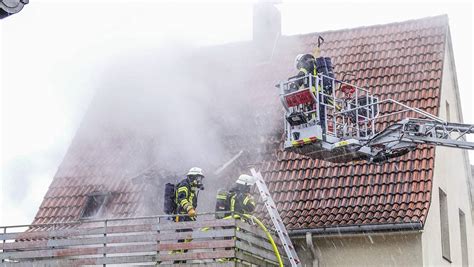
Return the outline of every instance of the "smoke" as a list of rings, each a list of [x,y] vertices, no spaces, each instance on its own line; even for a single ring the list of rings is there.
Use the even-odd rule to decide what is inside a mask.
[[[200,212],[213,210],[216,191],[220,188],[229,186],[237,178],[239,166],[231,166],[219,176],[212,174],[241,150],[248,148],[258,151],[259,132],[268,132],[265,127],[255,128],[256,116],[258,107],[252,103],[256,91],[248,82],[255,74],[246,55],[250,55],[247,50],[200,48],[174,43],[158,48],[124,52],[123,56],[114,62],[105,70],[97,92],[72,146],[57,175],[66,176],[67,169],[77,164],[90,166],[93,172],[86,175],[98,177],[114,177],[108,180],[130,180],[131,184],[145,184],[142,199],[146,214],[161,213],[165,182],[176,182],[184,178],[189,168],[196,166],[203,168],[206,176],[204,181],[205,191],[200,193],[198,206]],[[90,151],[84,158],[84,150]],[[107,184],[107,178],[100,181]],[[236,165],[242,164],[241,159]]]

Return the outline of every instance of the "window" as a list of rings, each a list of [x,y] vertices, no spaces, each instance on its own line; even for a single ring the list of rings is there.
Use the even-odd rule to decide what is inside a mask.
[[[462,262],[462,266],[468,266],[468,255],[467,242],[466,223],[465,215],[463,211],[459,209],[459,214],[460,232],[461,248]]]
[[[103,210],[103,208],[107,203],[109,199],[110,193],[99,192],[95,192],[88,195],[84,209],[82,213],[81,218],[91,218],[95,216],[100,215]]]
[[[441,236],[442,253],[442,257],[448,261],[451,262],[450,255],[450,250],[449,229],[448,208],[447,201],[447,196],[445,192],[440,188],[439,189],[439,196],[440,214]]]
[[[451,121],[450,118],[450,106],[448,101],[446,99],[446,121],[450,122]]]

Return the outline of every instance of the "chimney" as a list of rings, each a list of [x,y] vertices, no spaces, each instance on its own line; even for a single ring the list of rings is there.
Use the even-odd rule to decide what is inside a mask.
[[[273,48],[277,39],[281,34],[281,14],[275,5],[282,2],[277,0],[271,1],[260,0],[254,5],[253,14],[253,41],[256,46],[262,53],[263,58],[269,58],[273,50]]]

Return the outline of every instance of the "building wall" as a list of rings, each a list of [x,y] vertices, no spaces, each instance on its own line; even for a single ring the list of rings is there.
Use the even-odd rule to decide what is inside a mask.
[[[441,232],[439,192],[439,187],[446,193],[447,197],[449,228],[450,251],[452,264],[459,266],[462,264],[461,251],[460,222],[459,224],[459,208],[464,212],[466,219],[468,253],[469,264],[474,264],[473,243],[474,235],[472,222],[471,205],[469,194],[470,186],[469,182],[470,174],[466,151],[459,149],[441,147],[437,147],[435,161],[434,176],[431,199],[431,204],[424,228],[424,233],[422,236],[423,262],[425,266],[435,266],[450,265],[450,262],[442,257]],[[460,111],[459,98],[456,87],[455,74],[451,59],[451,50],[448,44],[445,56],[443,72],[440,108],[439,117],[446,119],[448,112],[451,122],[460,122],[462,115]],[[447,110],[446,100],[449,104],[449,112]]]
[[[352,235],[354,236],[341,235],[321,237],[313,237],[314,243],[318,250],[320,256],[319,263],[319,267],[328,266],[418,266],[422,265],[421,232],[407,232],[405,233],[392,233],[368,235]],[[297,252],[303,263],[303,266],[312,266],[312,261],[310,252],[306,245],[305,239],[297,240],[296,248],[298,248]]]

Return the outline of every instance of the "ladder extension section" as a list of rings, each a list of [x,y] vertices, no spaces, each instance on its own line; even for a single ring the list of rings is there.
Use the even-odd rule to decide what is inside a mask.
[[[261,197],[273,223],[280,239],[290,262],[293,267],[298,266],[298,267],[302,266],[295,249],[292,243],[287,231],[279,214],[275,204],[271,196],[263,178],[260,172],[256,172],[256,170],[252,168],[251,170],[252,176],[256,177],[256,183]]]
[[[427,144],[457,148],[468,149],[474,149],[474,142],[465,141],[467,136],[474,134],[474,125],[454,123],[442,122],[431,120],[408,118],[390,126],[371,139],[369,143],[372,145],[376,145],[391,142],[395,140],[402,142],[422,144]]]

